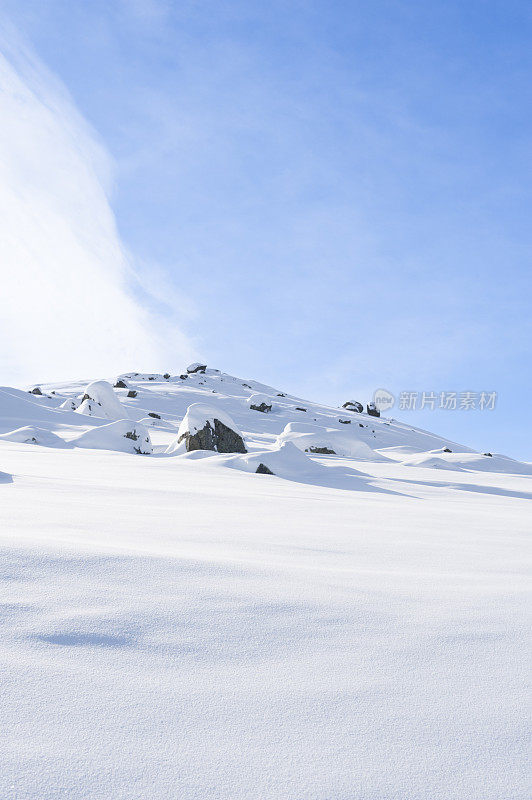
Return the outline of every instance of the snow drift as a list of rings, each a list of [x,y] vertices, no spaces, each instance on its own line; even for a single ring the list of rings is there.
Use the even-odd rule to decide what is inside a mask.
[[[152,453],[153,449],[149,433],[145,426],[128,420],[119,420],[87,431],[74,438],[70,442],[73,446],[96,449],[114,450],[127,453],[144,454],[148,455]]]

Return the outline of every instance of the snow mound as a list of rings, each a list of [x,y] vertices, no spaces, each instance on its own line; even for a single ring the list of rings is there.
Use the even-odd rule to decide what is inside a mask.
[[[113,450],[122,452],[140,454],[151,454],[153,449],[149,433],[144,425],[128,420],[122,419],[87,431],[72,439],[70,443],[75,446],[93,449]]]
[[[72,411],[76,411],[80,406],[82,402],[81,397],[77,397],[73,398],[68,398],[60,404],[59,408],[68,410]]]
[[[274,475],[291,480],[297,480],[303,477],[315,476],[320,475],[326,468],[314,462],[303,453],[291,442],[285,442],[280,444],[274,449],[266,451],[261,451],[250,454],[228,457],[223,464],[231,468],[253,473],[256,473],[261,465],[268,468]]]
[[[401,463],[406,466],[435,467],[433,468],[461,471],[465,470],[511,474],[532,475],[532,465],[512,459],[503,455],[496,454],[492,456],[471,452],[446,452],[442,449],[414,454]]]
[[[64,447],[69,446],[62,438],[50,431],[36,426],[27,425],[6,433],[0,435],[0,440],[13,442],[33,444],[50,447]]]
[[[340,430],[310,423],[294,422],[286,425],[282,433],[276,438],[279,445],[291,441],[299,450],[318,454],[327,451],[340,456],[354,458],[359,460],[382,461],[388,460],[385,456],[379,455],[365,442],[357,439],[352,429]]]
[[[100,380],[91,383],[86,387],[82,402],[78,409],[76,409],[76,413],[103,418],[115,420],[122,420],[127,414],[127,412],[120,402],[113,389],[112,385],[106,381]]]
[[[459,463],[451,463],[439,454],[437,455],[433,453],[425,453],[417,455],[402,462],[404,466],[415,466],[454,471],[463,471],[463,469]]]

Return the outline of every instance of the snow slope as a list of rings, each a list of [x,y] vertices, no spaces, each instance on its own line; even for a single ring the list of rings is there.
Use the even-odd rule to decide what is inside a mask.
[[[127,374],[122,377],[128,388],[113,391],[124,412],[122,422],[76,412],[67,401],[81,399],[89,382],[41,385],[42,397],[10,388],[0,389],[0,563],[2,724],[0,728],[0,799],[13,800],[201,800],[520,800],[529,797],[525,761],[527,742],[527,542],[531,528],[532,466],[499,456],[487,456],[398,422],[313,404],[263,385],[208,369],[185,378]],[[249,452],[242,455],[166,452],[193,402],[218,408],[240,428]],[[153,454],[120,451],[130,427],[152,441]],[[266,395],[273,407],[267,414],[249,408],[251,394]],[[336,452],[320,455],[305,451],[310,443]],[[276,475],[254,474],[259,463],[267,464]],[[30,428],[42,444],[31,442],[21,428]]]

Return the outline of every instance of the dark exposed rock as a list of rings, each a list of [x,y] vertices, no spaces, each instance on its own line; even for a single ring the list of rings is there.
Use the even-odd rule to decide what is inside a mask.
[[[444,447],[442,451],[442,452],[447,453],[452,453],[452,450],[450,448]]]
[[[42,394],[42,392],[40,388],[38,387],[36,387],[32,389],[29,393],[33,393],[32,394],[41,396]]]
[[[253,388],[251,386],[246,383],[242,383],[242,386],[247,388],[249,389]]]
[[[198,363],[190,364],[187,368],[187,373],[191,374],[198,373],[204,374],[206,370],[207,366],[207,365],[202,364]]]
[[[311,446],[308,450],[307,452],[310,452],[316,454],[336,454],[335,451],[330,449],[326,447],[317,447]]]
[[[361,423],[359,423],[359,427],[363,428],[365,426]]]
[[[163,376],[163,378],[167,380],[170,379],[170,375],[169,373],[165,373]]]
[[[274,475],[274,474],[265,464],[261,463],[260,463],[256,469],[256,473],[263,474]]]
[[[137,433],[134,431],[129,431],[124,434],[124,438],[130,439],[134,441],[137,441],[139,437]]]
[[[114,388],[128,388],[126,383],[122,380],[121,379],[117,380],[115,384],[114,383]]]
[[[358,413],[363,413],[363,406],[360,402],[356,401],[346,401],[341,407],[347,410]]]
[[[491,452],[487,452],[483,454],[484,456],[493,457],[493,454]]]
[[[277,393],[277,396],[280,397],[286,397],[286,394],[284,393]]]
[[[380,412],[377,408],[374,402],[372,402],[367,405],[367,414],[371,416],[378,417],[380,417]]]
[[[307,410],[306,408],[300,407],[296,407],[295,410],[302,411],[302,412],[306,412]]]
[[[237,433],[217,419],[214,419],[214,430],[209,420],[201,430],[193,434],[189,432],[184,433],[179,439],[180,443],[183,439],[186,441],[186,448],[187,452],[198,450],[212,450],[222,453],[247,453],[242,437]]]
[[[339,422],[343,424],[351,424],[351,420],[349,420],[339,419]]]
[[[188,379],[188,375],[184,374],[182,374],[178,377],[182,380],[184,380]]]
[[[161,416],[158,414],[154,412],[148,412],[148,416],[157,419],[161,419]]]
[[[270,412],[272,408],[271,403],[270,405],[264,402],[262,402],[258,405],[251,404],[250,407],[251,410],[255,410],[264,413],[268,413]]]
[[[129,390],[127,394],[128,399],[129,398],[133,398],[137,396],[138,392],[135,390]]]
[[[151,376],[150,377],[149,375],[148,380],[151,381],[155,380],[155,377]]]

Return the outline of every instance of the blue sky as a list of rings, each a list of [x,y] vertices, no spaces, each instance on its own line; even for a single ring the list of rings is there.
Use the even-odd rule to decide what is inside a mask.
[[[2,15],[70,93],[71,101],[109,157],[112,186],[110,202],[120,239],[135,270],[128,273],[129,291],[163,328],[179,337],[174,364],[170,341],[153,369],[181,370],[188,352],[225,371],[258,379],[314,399],[338,404],[347,399],[369,400],[374,389],[424,391],[498,391],[496,411],[388,412],[476,447],[532,460],[531,426],[526,418],[532,387],[530,372],[530,247],[531,9],[529,3],[493,0],[381,2],[166,2],[162,0],[25,0],[2,0]],[[116,372],[135,366],[117,363]]]

